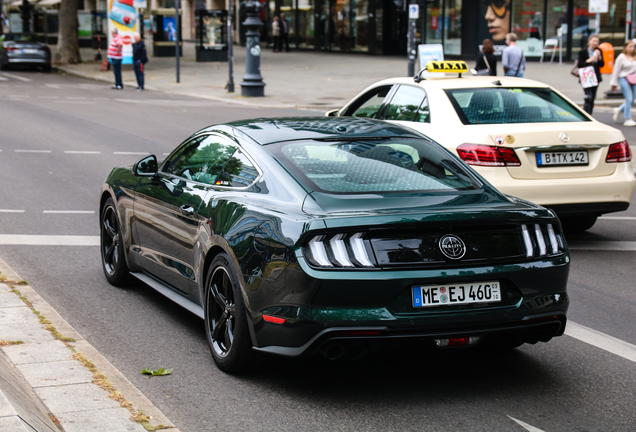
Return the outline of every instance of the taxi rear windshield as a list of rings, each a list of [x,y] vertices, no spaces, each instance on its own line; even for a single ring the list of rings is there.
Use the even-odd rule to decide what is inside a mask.
[[[393,139],[365,140],[352,141],[320,141],[316,140],[279,143],[265,146],[297,179],[315,191],[340,194],[381,193],[418,191],[425,192],[450,192],[476,189],[482,186],[453,155],[431,142],[417,139]]]
[[[468,89],[449,89],[445,90],[463,124],[496,124],[519,123],[570,122],[591,121],[575,107],[549,88],[470,88]]]

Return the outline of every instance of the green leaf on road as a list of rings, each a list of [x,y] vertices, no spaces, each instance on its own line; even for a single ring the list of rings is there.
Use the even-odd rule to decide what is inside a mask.
[[[151,368],[146,368],[141,371],[142,374],[145,374],[155,376],[160,376],[167,375],[171,374],[171,373],[173,369],[166,369],[162,368],[155,370],[149,369]]]

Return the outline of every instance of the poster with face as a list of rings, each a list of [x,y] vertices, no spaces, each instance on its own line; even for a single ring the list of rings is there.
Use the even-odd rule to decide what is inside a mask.
[[[480,37],[479,39],[480,49],[484,39],[490,39],[493,41],[496,54],[500,55],[503,50],[506,46],[505,39],[506,34],[510,33],[511,23],[511,9],[510,0],[480,0],[480,18],[479,33]]]

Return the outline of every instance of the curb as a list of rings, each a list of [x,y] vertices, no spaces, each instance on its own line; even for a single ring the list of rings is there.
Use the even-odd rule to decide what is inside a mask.
[[[0,353],[7,358],[9,366],[20,375],[11,384],[21,385],[34,397],[29,403],[31,411],[37,412],[39,401],[46,412],[59,422],[60,428],[31,428],[23,430],[50,431],[93,431],[128,430],[132,431],[159,430],[166,432],[180,432],[177,428],[118,370],[105,358],[28,285],[20,285],[21,278],[0,258],[0,272],[7,280],[0,280],[0,287],[15,288],[22,299],[6,297],[0,305],[0,317],[8,318],[19,311],[24,322],[2,326],[0,332],[6,332],[8,327],[31,327],[30,340],[26,339],[19,344],[3,346]],[[57,354],[66,357],[75,352],[87,359],[123,397],[124,401],[115,401],[95,383],[94,377],[86,366],[76,359],[66,360],[45,355],[43,347],[51,347],[54,343]],[[136,413],[143,412],[148,418],[147,427],[133,420],[130,410],[124,408],[126,401]],[[37,322],[38,317],[44,318],[65,340],[64,344],[53,337],[51,331],[44,326],[41,319]],[[0,402],[0,430],[4,430],[4,410]],[[76,393],[79,388],[90,393],[90,397],[78,398]],[[0,379],[0,396],[11,388]],[[26,360],[38,352],[47,359]],[[0,334],[0,339],[9,340],[17,339]],[[60,371],[60,367],[67,365],[67,370]],[[44,385],[37,382],[50,381]],[[19,430],[11,428],[5,430]],[[34,319],[37,323],[32,325]]]

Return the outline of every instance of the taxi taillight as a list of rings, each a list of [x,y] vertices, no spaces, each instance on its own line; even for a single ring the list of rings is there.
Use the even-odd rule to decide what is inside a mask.
[[[626,140],[621,142],[610,145],[606,159],[606,163],[628,162],[632,160],[632,154],[629,146]]]
[[[463,144],[456,148],[458,153],[463,161],[470,165],[483,166],[521,166],[521,163],[514,150],[515,149],[504,147],[498,147],[486,145],[472,144]]]

